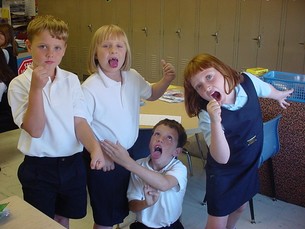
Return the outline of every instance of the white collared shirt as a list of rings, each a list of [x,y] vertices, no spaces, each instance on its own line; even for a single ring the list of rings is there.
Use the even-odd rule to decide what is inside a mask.
[[[43,89],[43,95],[44,109],[46,117],[46,124],[42,136],[39,138],[33,138],[24,130],[22,128],[18,144],[18,149],[26,155],[41,157],[56,157],[69,156],[81,151],[83,148],[82,144],[78,141],[75,134],[74,117],[79,117],[86,118],[87,114],[85,102],[78,77],[74,74],[56,67],[56,77],[52,83],[50,79],[49,80]],[[22,123],[28,104],[28,99],[31,82],[32,73],[33,71],[29,65],[26,71],[11,81],[8,91],[8,100],[11,107],[15,123],[20,127]]]
[[[117,82],[111,79],[103,73],[103,71],[99,68],[98,72],[92,75],[83,82],[82,87],[86,100],[89,115],[88,120],[98,140],[102,140],[107,139],[115,143],[118,141],[124,148],[129,149],[135,142],[138,136],[139,123],[140,103],[141,98],[146,99],[150,97],[152,93],[152,87],[136,70],[124,71],[121,72],[122,78],[122,82]]]
[[[175,177],[178,181],[178,185],[164,192],[160,191],[159,199],[155,204],[136,213],[136,219],[147,226],[153,228],[157,228],[169,226],[173,223],[178,220],[181,215],[182,211],[182,206],[187,184],[187,170],[184,164],[179,160],[175,158],[172,159],[169,164],[159,171],[156,171],[149,165],[150,157],[151,156],[137,160],[137,163],[144,167],[148,169],[165,175],[170,175]],[[145,199],[143,188],[144,188],[145,182],[139,177],[131,172],[130,180],[127,193],[127,197],[129,201],[134,200],[141,200]]]

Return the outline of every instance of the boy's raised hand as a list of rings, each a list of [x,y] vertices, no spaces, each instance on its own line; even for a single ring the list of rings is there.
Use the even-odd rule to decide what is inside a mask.
[[[43,89],[47,83],[50,77],[49,72],[47,68],[43,66],[38,66],[33,69],[31,84],[31,88],[36,89]]]
[[[173,65],[170,63],[166,63],[166,61],[162,59],[161,62],[162,67],[163,71],[163,77],[169,82],[170,82],[175,79],[176,75],[175,69]]]

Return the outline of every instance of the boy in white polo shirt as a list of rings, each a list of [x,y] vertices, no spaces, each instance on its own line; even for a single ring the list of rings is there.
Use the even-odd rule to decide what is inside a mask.
[[[9,86],[8,96],[15,123],[21,128],[21,132],[17,148],[26,156],[18,170],[18,177],[22,185],[24,199],[35,207],[67,228],[69,227],[69,218],[83,218],[86,214],[87,201],[86,184],[86,172],[81,153],[84,145],[91,154],[91,169],[101,169],[104,165],[104,158],[99,144],[86,120],[86,106],[78,77],[74,74],[63,70],[58,67],[65,53],[68,36],[68,27],[66,22],[49,15],[35,17],[29,24],[27,30],[28,39],[26,41],[28,51],[32,56],[33,63],[25,72],[14,79]]]
[[[182,212],[182,205],[187,183],[187,169],[177,157],[181,152],[183,147],[186,142],[187,138],[185,131],[181,124],[174,120],[164,119],[159,122],[154,126],[151,139],[149,144],[150,156],[134,161],[129,155],[127,151],[118,143],[115,144],[108,140],[102,141],[103,150],[116,162],[131,172],[127,195],[129,202],[129,206],[130,210],[136,213],[136,221],[130,225],[130,229],[148,229],[157,228],[180,229],[184,228],[179,219]]]

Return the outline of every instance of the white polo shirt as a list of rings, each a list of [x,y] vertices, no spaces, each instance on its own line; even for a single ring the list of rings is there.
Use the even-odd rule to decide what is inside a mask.
[[[122,71],[122,82],[117,82],[106,76],[99,67],[98,73],[93,74],[81,85],[85,96],[89,115],[88,120],[96,136],[100,140],[108,139],[114,143],[118,141],[124,148],[129,149],[137,139],[139,126],[140,100],[141,98],[146,99],[150,97],[152,93],[152,87],[136,70],[132,69],[129,71]]]
[[[153,205],[143,210],[136,213],[136,220],[144,224],[149,227],[156,228],[165,227],[170,225],[179,219],[181,215],[182,211],[182,206],[187,184],[187,170],[184,164],[180,160],[173,158],[170,163],[166,166],[160,171],[154,171],[156,172],[168,175],[174,176],[178,181],[178,185],[166,191],[160,193],[158,201]],[[144,200],[145,197],[143,189],[145,184],[143,180],[136,175],[132,173],[131,174],[127,195],[129,201],[134,200]],[[155,170],[149,165],[150,157],[149,155],[148,157],[137,160],[140,165],[150,170]]]
[[[46,117],[46,121],[45,128],[41,137],[39,138],[33,138],[25,131],[22,128],[18,144],[18,149],[26,155],[41,157],[54,157],[69,156],[81,151],[83,148],[82,144],[78,141],[75,134],[74,117],[81,117],[86,118],[87,114],[85,102],[78,77],[74,74],[56,67],[56,76],[53,82],[49,79],[49,80],[43,89],[43,100]],[[20,127],[22,123],[28,104],[28,100],[32,74],[33,71],[29,65],[27,70],[22,74],[12,80],[9,86],[8,93],[8,100],[11,107],[15,123]]]

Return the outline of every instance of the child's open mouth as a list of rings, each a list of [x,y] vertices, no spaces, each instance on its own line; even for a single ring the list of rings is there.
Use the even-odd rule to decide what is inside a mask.
[[[221,97],[221,94],[219,92],[215,91],[215,92],[211,94],[211,98],[212,96],[216,101],[220,101]]]
[[[111,60],[110,58],[108,62],[109,64],[112,68],[116,68],[118,65],[118,59],[116,58],[111,58]]]
[[[162,152],[162,148],[159,146],[155,146],[154,151],[151,155],[152,158],[157,159],[161,157]]]

